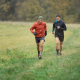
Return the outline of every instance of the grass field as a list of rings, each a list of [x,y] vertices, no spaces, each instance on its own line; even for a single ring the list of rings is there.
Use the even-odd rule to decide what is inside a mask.
[[[0,22],[0,80],[80,80],[80,24],[66,24],[67,26],[67,31],[65,31],[65,38],[63,46],[62,56],[56,56],[55,41],[54,35],[52,35],[52,23],[47,23],[48,34],[45,38],[44,49],[42,56],[42,58],[40,61],[37,57],[36,43],[35,42],[34,36],[30,31],[30,27],[31,27],[33,23],[27,22],[29,23],[23,22]]]

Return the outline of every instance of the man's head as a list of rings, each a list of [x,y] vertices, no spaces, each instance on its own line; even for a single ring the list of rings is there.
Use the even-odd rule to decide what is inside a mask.
[[[41,16],[38,17],[38,22],[41,23],[42,23],[43,17]]]
[[[56,16],[56,20],[59,21],[60,21],[61,17],[60,14],[57,14]]]

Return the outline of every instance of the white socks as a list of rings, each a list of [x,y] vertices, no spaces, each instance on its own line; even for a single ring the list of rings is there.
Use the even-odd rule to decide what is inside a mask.
[[[42,53],[43,52],[40,52],[40,56]]]

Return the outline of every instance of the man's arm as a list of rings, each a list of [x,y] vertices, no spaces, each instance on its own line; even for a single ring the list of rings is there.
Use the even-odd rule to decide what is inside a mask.
[[[64,22],[62,26],[64,27],[62,28],[60,27],[61,30],[67,30],[65,23]]]
[[[47,27],[45,23],[45,37],[47,34]]]
[[[37,35],[37,33],[33,31],[36,27],[34,23],[33,25],[30,29],[31,32],[35,35]]]
[[[53,34],[54,34],[55,24],[53,22],[52,33]]]

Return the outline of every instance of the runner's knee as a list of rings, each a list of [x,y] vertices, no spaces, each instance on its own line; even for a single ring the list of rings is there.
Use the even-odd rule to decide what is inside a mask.
[[[59,46],[62,47],[62,44]]]
[[[56,42],[56,45],[58,45],[58,42]]]
[[[39,45],[42,47],[43,47],[43,44]]]
[[[60,46],[61,48],[63,43],[61,41]]]
[[[39,44],[37,44],[37,47],[39,47]]]

